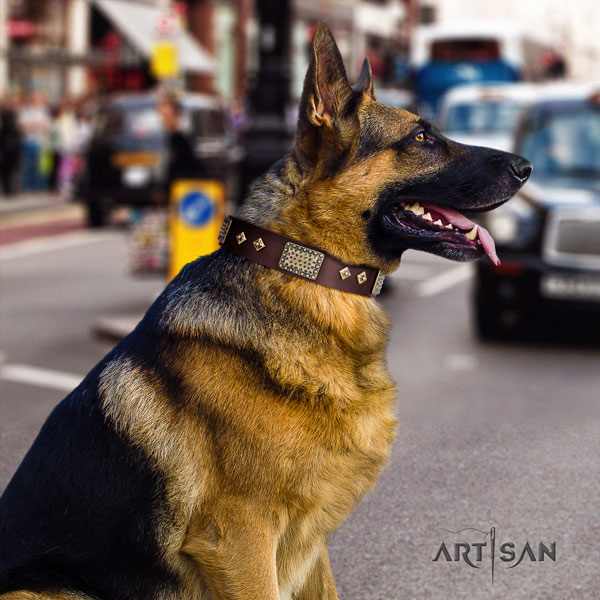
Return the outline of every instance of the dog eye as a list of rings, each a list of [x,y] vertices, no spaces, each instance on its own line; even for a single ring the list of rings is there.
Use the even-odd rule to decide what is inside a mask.
[[[425,141],[425,137],[424,132],[418,132],[414,137],[414,139],[418,142],[423,142]]]

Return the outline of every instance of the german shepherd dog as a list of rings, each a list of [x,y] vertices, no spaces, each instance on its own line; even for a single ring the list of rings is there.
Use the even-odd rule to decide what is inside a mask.
[[[327,600],[338,598],[328,558],[327,539],[374,484],[388,457],[395,432],[394,387],[384,362],[388,320],[373,297],[333,289],[250,261],[223,248],[186,266],[150,308],[135,330],[111,351],[53,411],[1,498],[1,592],[3,599],[189,600]],[[461,145],[446,139],[429,123],[406,111],[376,102],[370,67],[366,60],[355,86],[350,86],[336,43],[325,25],[317,26],[301,102],[295,147],[255,185],[241,210],[244,220],[321,249],[349,265],[366,264],[387,274],[397,268],[403,251],[412,247],[464,262],[487,254],[496,261],[491,238],[457,211],[491,209],[508,200],[527,180],[532,166],[520,157],[495,150]]]

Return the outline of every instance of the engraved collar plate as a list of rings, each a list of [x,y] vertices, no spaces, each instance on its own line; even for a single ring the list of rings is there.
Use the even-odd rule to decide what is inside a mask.
[[[285,246],[278,264],[281,269],[306,278],[312,280],[316,279],[325,257],[325,254],[316,250],[291,242],[287,242]]]

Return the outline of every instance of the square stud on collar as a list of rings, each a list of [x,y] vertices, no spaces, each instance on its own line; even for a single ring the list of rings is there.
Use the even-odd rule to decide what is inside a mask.
[[[259,237],[258,239],[253,242],[254,248],[255,246],[256,251],[259,251],[265,248],[266,246],[262,239],[262,238]]]
[[[339,270],[339,273],[342,280],[344,280],[351,276],[351,273],[348,267],[344,267],[344,268]]]
[[[239,245],[246,241],[247,239],[244,232],[242,232],[235,236],[238,244]]]
[[[356,277],[359,284],[362,284],[366,282],[367,280],[367,275],[365,271],[363,271],[356,276]]]

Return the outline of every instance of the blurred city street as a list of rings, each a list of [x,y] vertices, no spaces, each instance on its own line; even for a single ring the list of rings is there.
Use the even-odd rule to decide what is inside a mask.
[[[464,264],[408,249],[378,298],[392,321],[387,360],[397,387],[398,430],[389,463],[377,485],[329,540],[330,561],[341,600],[598,600],[600,596],[600,52],[600,7],[597,1],[355,0],[0,0],[0,493],[4,490],[50,412],[140,319],[171,278],[189,261],[218,249],[217,236],[225,215],[237,215],[254,181],[296,145],[290,159],[265,186],[282,214],[323,215],[324,192],[340,206],[356,191],[347,183],[355,163],[376,165],[356,187],[361,209],[354,200],[340,216],[369,235],[368,261],[378,262],[387,251],[422,243],[437,251],[484,250],[489,258]],[[312,40],[321,22],[328,26],[340,53],[329,47],[320,72]],[[503,172],[481,187],[478,176],[502,165]],[[267,213],[260,208],[246,218],[258,226]],[[476,163],[464,159],[472,150],[488,157]],[[372,234],[397,237],[379,246]],[[286,211],[291,200],[300,202],[298,212]]]
[[[394,322],[387,361],[398,387],[397,412],[400,424],[390,463],[376,488],[330,541],[330,554],[340,596],[346,600],[397,600],[408,598],[594,599],[600,591],[597,540],[600,530],[597,509],[600,503],[600,428],[597,391],[600,387],[598,348],[564,344],[480,343],[472,333],[468,298],[472,268],[419,253],[408,253],[382,302]],[[51,409],[114,344],[92,331],[99,316],[141,315],[164,285],[161,279],[132,279],[126,269],[128,233],[119,228],[98,231],[76,231],[3,245],[0,267],[2,293],[0,343],[2,363],[0,371],[0,488],[4,487]],[[493,587],[486,562],[478,571],[462,563],[432,561],[441,542],[456,538],[447,532],[470,527],[486,530],[495,525],[499,539],[531,544],[556,542],[557,562],[524,562],[512,571],[498,566]],[[459,541],[480,541],[467,533]]]

